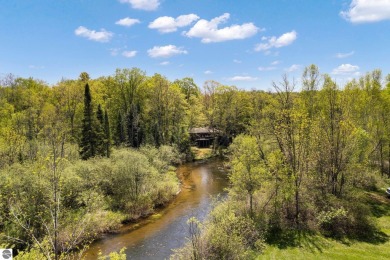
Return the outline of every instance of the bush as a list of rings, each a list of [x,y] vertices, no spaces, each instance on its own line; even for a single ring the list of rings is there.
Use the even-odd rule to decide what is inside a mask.
[[[194,232],[190,233],[190,242],[184,247],[176,251],[172,259],[250,259],[253,250],[260,251],[264,249],[264,240],[255,223],[252,219],[239,213],[238,206],[228,200],[215,207],[210,214],[210,216],[201,230],[200,237],[194,236]]]
[[[324,235],[341,239],[344,237],[356,239],[365,239],[373,235],[376,229],[375,223],[372,221],[370,209],[367,205],[363,204],[364,200],[359,192],[355,192],[349,197],[342,199],[334,199],[329,200],[329,205],[328,209],[321,211],[317,217],[318,223],[320,230]]]
[[[154,148],[141,154],[138,150],[126,149],[114,150],[111,158],[95,158],[85,161],[78,160],[70,163],[61,158],[61,167],[57,168],[59,205],[55,205],[54,199],[54,183],[53,172],[48,158],[41,158],[32,164],[15,164],[0,170],[0,231],[9,236],[25,241],[27,243],[18,245],[16,249],[25,249],[30,245],[34,245],[35,238],[40,243],[45,240],[49,241],[53,239],[53,213],[52,208],[59,206],[58,222],[60,229],[58,233],[59,246],[62,251],[67,251],[89,242],[103,233],[115,230],[126,220],[135,219],[150,214],[157,205],[163,205],[173,198],[179,189],[179,182],[171,165],[177,158],[176,150],[170,147],[162,147],[158,149]],[[26,259],[34,258],[38,253],[32,246],[27,253],[21,255]]]
[[[318,223],[321,229],[326,235],[334,237],[344,236],[347,232],[348,226],[348,213],[342,206],[339,208],[335,208],[331,207],[331,208],[325,211],[321,211],[317,217],[318,221]]]

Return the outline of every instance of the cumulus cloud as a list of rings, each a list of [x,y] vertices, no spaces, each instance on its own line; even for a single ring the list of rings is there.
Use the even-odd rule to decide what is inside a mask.
[[[260,29],[252,23],[245,23],[241,25],[233,25],[226,27],[222,28],[218,28],[219,24],[226,23],[230,17],[230,13],[226,13],[221,16],[215,18],[209,21],[202,19],[197,22],[188,32],[184,32],[183,34],[188,37],[192,38],[193,37],[202,39],[201,41],[202,43],[221,42],[231,40],[236,40],[248,38],[256,34]]]
[[[276,65],[280,64],[280,61],[278,60],[276,60],[272,62],[271,65],[275,66]]]
[[[340,12],[341,17],[350,22],[355,23],[361,23],[376,22],[384,20],[390,20],[390,0],[353,0],[350,5],[348,10]]]
[[[76,36],[84,37],[90,40],[101,42],[106,42],[110,41],[114,34],[111,32],[101,29],[101,31],[90,30],[87,28],[83,26],[80,26],[74,31]]]
[[[350,51],[352,52],[344,53],[338,53],[334,56],[337,58],[345,58],[353,55],[354,53],[354,51]]]
[[[213,72],[209,70],[204,71],[204,74],[209,75],[209,74],[213,74]]]
[[[182,15],[175,18],[167,16],[163,16],[156,19],[147,26],[151,29],[156,29],[161,33],[168,33],[177,31],[178,28],[187,26],[198,20],[199,18],[197,15],[193,14],[190,14],[186,15]]]
[[[284,70],[287,72],[293,72],[299,69],[301,66],[297,64],[294,64]]]
[[[174,45],[168,45],[166,46],[155,46],[147,51],[149,56],[153,58],[167,58],[176,55],[185,54],[189,53],[181,47],[177,47]]]
[[[116,22],[115,24],[123,26],[129,27],[138,23],[139,23],[141,22],[137,19],[135,19],[127,17],[122,19],[121,19]]]
[[[333,69],[332,74],[337,75],[341,75],[354,74],[358,73],[359,67],[359,66],[348,64],[343,64],[337,67],[338,68]]]
[[[169,65],[171,63],[168,61],[163,61],[165,62],[161,62],[160,65],[165,66]]]
[[[135,56],[136,56],[137,52],[138,51],[123,51],[122,54],[122,56],[129,58],[131,58]]]
[[[245,76],[235,76],[230,78],[229,77],[229,81],[254,81],[258,79],[257,77]]]
[[[241,60],[234,59],[233,62],[239,64],[243,63],[242,62]]]
[[[265,43],[261,43],[256,45],[255,47],[255,51],[266,51],[273,48],[279,48],[290,45],[291,44],[297,39],[297,35],[296,31],[293,30],[293,31],[285,33],[279,37],[271,36],[273,37],[262,37],[262,41],[266,41]]]
[[[131,5],[133,7],[131,8],[143,10],[150,11],[156,10],[159,6],[160,4],[160,0],[118,0],[122,3],[127,3]]]

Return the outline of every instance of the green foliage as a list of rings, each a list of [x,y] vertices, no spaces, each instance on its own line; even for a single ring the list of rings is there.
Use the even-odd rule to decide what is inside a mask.
[[[105,151],[104,151],[106,156],[109,157],[110,157],[111,149],[111,135],[109,121],[107,110],[105,110],[104,119],[104,147]]]
[[[343,208],[345,207],[341,207],[336,209],[335,208],[331,208],[328,210],[319,212],[318,217],[317,215],[318,223],[322,229],[330,233],[331,236],[335,236],[336,234],[340,234],[344,233],[344,230],[343,230],[346,226],[348,219],[348,212]]]
[[[239,99],[240,92],[211,81],[205,84],[204,102],[206,118],[212,126],[220,128],[225,135],[230,133],[225,129],[241,129],[233,121],[224,117],[234,118],[229,109],[240,111],[240,106],[235,105],[236,100],[240,100],[246,112],[239,115],[238,123],[245,122],[248,135],[236,135],[229,150],[231,170],[230,176],[229,198],[224,204],[232,206],[239,204],[232,216],[226,208],[222,217],[214,218],[214,214],[220,210],[216,207],[210,217],[212,225],[205,225],[201,235],[208,245],[198,246],[197,251],[205,253],[214,244],[216,253],[222,253],[212,258],[226,258],[227,252],[234,256],[242,254],[230,250],[234,249],[248,253],[247,249],[239,249],[246,243],[230,233],[235,228],[223,229],[224,224],[229,223],[234,226],[236,217],[246,217],[245,224],[253,221],[260,234],[265,236],[268,243],[280,246],[297,246],[311,238],[303,234],[322,234],[334,238],[381,243],[385,239],[372,218],[376,213],[376,208],[370,209],[365,202],[363,190],[377,191],[379,185],[385,185],[383,177],[390,172],[390,143],[388,123],[389,103],[389,92],[382,87],[381,72],[376,70],[346,84],[342,90],[329,75],[321,75],[316,65],[305,68],[302,78],[302,92],[295,92],[296,83],[283,76],[282,81],[274,84],[275,93],[251,92],[251,99],[244,95]],[[230,241],[224,241],[224,232],[228,233]],[[258,247],[262,248],[263,243],[259,240]],[[215,240],[209,241],[207,235]],[[249,219],[246,214],[249,208]],[[248,121],[246,113],[250,116]]]
[[[92,99],[90,91],[90,88],[88,84],[85,85],[84,104],[84,116],[83,118],[82,129],[80,147],[80,155],[82,159],[86,160],[96,155],[97,138],[96,136],[94,120],[94,114],[93,110]]]
[[[7,237],[16,239],[21,242],[17,245],[17,249],[24,249],[30,245],[42,247],[45,240],[51,241],[54,228],[52,224],[53,213],[50,209],[57,205],[60,209],[58,216],[59,227],[57,239],[58,249],[62,252],[66,253],[76,248],[80,248],[103,233],[118,229],[123,221],[137,218],[150,214],[156,206],[165,204],[172,199],[179,189],[179,184],[175,172],[171,171],[169,164],[174,158],[174,150],[167,147],[161,147],[160,151],[156,149],[156,160],[168,160],[164,167],[157,169],[155,165],[162,166],[161,162],[154,165],[142,152],[134,150],[114,150],[110,158],[95,158],[88,160],[79,160],[68,163],[64,158],[58,166],[59,203],[55,204],[53,200],[53,177],[51,169],[51,157],[44,158],[31,164],[14,164],[0,171],[0,176],[3,181],[0,184],[0,224],[1,230]],[[39,252],[34,249],[23,257],[32,257]],[[42,253],[49,253],[53,250],[49,248]]]
[[[236,203],[230,201],[226,201],[216,206],[213,210],[208,220],[203,227],[195,218],[188,221],[189,226],[190,240],[188,244],[183,248],[176,251],[172,258],[175,259],[252,259],[254,251],[261,252],[265,246],[259,228],[253,220],[245,215],[240,206]]]
[[[126,260],[126,255],[125,253],[126,247],[124,247],[118,252],[112,252],[107,256],[102,256],[101,252],[99,252],[98,259],[99,260]]]
[[[38,250],[39,246],[55,241],[48,233],[57,234],[61,251],[70,250],[106,231],[116,229],[121,221],[147,215],[157,206],[167,203],[179,189],[173,166],[191,157],[191,145],[188,130],[193,127],[207,126],[216,130],[212,152],[233,142],[229,150],[232,170],[230,178],[229,200],[212,213],[208,224],[203,227],[195,225],[196,250],[185,251],[187,258],[232,258],[250,258],[252,250],[263,249],[263,235],[276,231],[287,235],[292,229],[318,231],[329,236],[358,239],[368,239],[378,233],[371,216],[376,210],[363,204],[361,190],[377,191],[379,185],[385,185],[384,178],[390,176],[390,75],[383,82],[381,70],[375,70],[341,87],[328,75],[321,75],[316,65],[311,65],[303,70],[301,92],[296,92],[297,83],[284,76],[279,84],[274,82],[275,92],[245,91],[213,81],[204,82],[203,94],[190,77],[171,82],[161,74],[149,76],[139,69],[119,69],[111,76],[92,79],[83,71],[78,79],[61,81],[52,87],[36,79],[16,78],[10,75],[2,81],[0,93],[0,232],[21,240],[15,247],[22,249],[30,247],[31,258],[48,252],[52,249]],[[115,149],[111,152],[111,136],[118,147],[128,146],[139,149]],[[74,233],[81,234],[76,240]]]
[[[100,104],[97,106],[96,117],[93,109],[93,105],[90,90],[88,82],[85,87],[84,104],[84,117],[83,119],[80,146],[80,155],[83,160],[86,160],[92,157],[97,156],[105,156],[109,157],[109,149],[110,137],[108,117],[103,112],[102,108]]]
[[[253,195],[256,191],[260,189],[262,183],[265,179],[267,174],[267,170],[261,157],[258,152],[256,140],[254,137],[241,135],[236,137],[233,143],[230,148],[232,152],[232,158],[231,162],[232,166],[232,172],[229,177],[232,185],[232,190],[237,193],[246,192],[249,197],[250,214],[253,214]]]

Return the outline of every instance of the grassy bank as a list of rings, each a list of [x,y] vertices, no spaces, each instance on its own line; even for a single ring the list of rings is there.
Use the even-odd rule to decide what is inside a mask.
[[[385,196],[383,192],[366,192],[366,203],[370,206],[373,218],[377,224],[378,230],[375,236],[365,241],[360,240],[335,240],[316,235],[300,235],[296,234],[290,236],[276,244],[267,246],[263,254],[258,256],[257,259],[367,259],[390,259],[390,199]]]

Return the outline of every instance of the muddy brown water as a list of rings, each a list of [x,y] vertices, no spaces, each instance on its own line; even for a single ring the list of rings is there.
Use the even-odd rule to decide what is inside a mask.
[[[118,234],[107,234],[101,239],[93,243],[85,253],[85,260],[96,259],[100,249],[104,256],[113,251],[118,251],[125,246],[126,250],[127,259],[169,259],[173,249],[181,247],[187,241],[188,231],[187,219],[194,217],[203,221],[210,211],[212,206],[212,202],[219,194],[222,197],[226,196],[224,189],[228,184],[227,172],[223,166],[223,162],[219,160],[212,160],[205,162],[196,162],[183,165],[178,168],[178,174],[182,176],[182,185],[181,191],[173,201],[165,208],[136,224],[130,224],[123,227]]]

